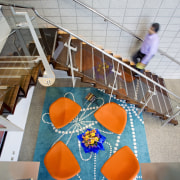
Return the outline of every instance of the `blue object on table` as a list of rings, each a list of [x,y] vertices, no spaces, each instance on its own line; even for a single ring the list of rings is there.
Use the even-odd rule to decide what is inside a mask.
[[[92,129],[85,129],[87,130],[83,133],[77,136],[80,141],[81,141],[81,145],[83,148],[85,152],[85,153],[94,152],[94,153],[98,153],[99,150],[105,150],[103,144],[106,138],[107,137],[105,137],[102,135],[100,133],[98,129],[94,129],[96,130],[95,137],[99,137],[97,138],[99,139],[96,146],[95,143],[92,147],[92,145],[87,146],[86,147],[84,142],[83,135],[84,137],[87,131],[92,131]]]

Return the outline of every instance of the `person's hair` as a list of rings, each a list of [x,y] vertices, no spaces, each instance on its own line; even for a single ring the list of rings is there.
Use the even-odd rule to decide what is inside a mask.
[[[160,27],[159,23],[153,23],[152,26],[153,27],[155,32],[157,33],[159,31]]]

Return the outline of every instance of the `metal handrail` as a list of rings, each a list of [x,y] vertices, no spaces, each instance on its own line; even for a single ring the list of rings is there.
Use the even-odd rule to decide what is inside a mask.
[[[138,36],[134,33],[128,29],[124,27],[118,23],[108,17],[105,16],[99,12],[85,4],[77,0],[72,0],[75,2],[88,9],[96,14],[100,16],[106,21],[110,22],[121,29],[122,30],[128,33],[137,39],[141,41],[143,41],[143,39],[142,38]],[[172,57],[173,56],[168,55],[167,53],[160,49],[158,49],[158,51],[161,55],[165,56],[170,59],[174,62],[180,65],[180,62]]]
[[[0,3],[0,5],[16,7],[21,8],[32,9],[37,16],[41,19],[54,26],[60,29],[73,36],[89,45],[95,49],[96,49],[110,58],[121,64],[137,74],[138,74],[142,77],[153,83],[155,85],[161,88],[167,92],[174,96],[178,99],[180,99],[180,97],[164,87],[148,77],[138,71],[125,63],[121,61],[113,56],[109,54],[103,50],[90,43],[84,39],[80,37],[66,29],[60,26],[55,24],[51,21],[45,18],[40,15],[39,14],[38,12],[34,7],[24,6],[8,3]]]

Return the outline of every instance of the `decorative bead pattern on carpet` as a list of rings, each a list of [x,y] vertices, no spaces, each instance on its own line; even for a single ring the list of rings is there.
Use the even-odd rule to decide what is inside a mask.
[[[115,152],[122,147],[126,145],[130,147],[133,151],[138,159],[140,163],[150,162],[149,154],[147,145],[143,119],[141,115],[138,117],[137,112],[138,109],[132,104],[128,104],[123,100],[116,99],[114,95],[111,101],[117,103],[125,109],[127,113],[127,123],[125,128],[122,134],[115,134],[109,131],[96,121],[94,117],[94,112],[101,106],[109,101],[109,95],[100,90],[93,88],[68,88],[51,87],[47,88],[46,97],[44,104],[37,142],[36,147],[34,158],[35,161],[40,161],[39,180],[49,179],[53,179],[48,173],[43,163],[44,157],[47,152],[51,147],[55,143],[60,140],[64,142],[67,145],[74,155],[79,163],[81,168],[81,172],[71,179],[86,180],[93,180],[92,179],[96,180],[107,179],[101,174],[100,170],[102,166],[109,158]],[[77,117],[70,123],[66,126],[60,129],[56,129],[53,124],[52,124],[48,114],[49,112],[49,106],[56,100],[61,97],[66,97],[71,99],[78,103],[82,107],[81,111]],[[88,128],[97,128],[106,138],[104,145],[106,151],[99,151],[98,154],[90,153],[85,153],[81,146],[80,142],[76,137]],[[86,100],[85,97],[89,92],[95,94],[97,98],[94,103],[88,102],[84,108],[84,105]],[[141,171],[135,179],[142,179]]]

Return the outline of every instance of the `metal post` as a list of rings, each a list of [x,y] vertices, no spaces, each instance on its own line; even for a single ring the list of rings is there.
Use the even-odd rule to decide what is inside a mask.
[[[81,41],[80,44],[80,72],[82,72],[82,63],[83,57],[81,56],[83,56],[82,43]]]
[[[138,116],[139,116],[147,105],[150,100],[154,94],[155,96],[156,94],[157,93],[150,91],[149,90],[150,95],[144,105],[141,109],[139,113],[138,112]],[[144,99],[145,99],[145,98],[144,97]]]
[[[92,60],[93,72],[93,79],[95,79],[95,71],[94,58],[94,49],[92,47]]]
[[[15,12],[13,8],[11,6],[12,13],[15,15],[25,16],[25,18],[27,22],[27,24],[29,28],[34,41],[36,45],[36,47],[41,58],[42,58],[42,62],[45,69],[44,75],[43,77],[39,77],[39,79],[38,79],[40,83],[41,84],[45,86],[51,86],[55,81],[55,76],[49,65],[49,64],[43,50],[36,33],[33,26],[30,18],[27,12]]]
[[[161,126],[163,127],[167,125],[170,121],[178,115],[180,114],[180,108],[179,110],[166,120],[166,122]]]
[[[102,53],[103,66],[104,73],[104,77],[105,85],[107,85],[106,72],[105,65],[104,54]]]
[[[71,34],[69,38],[68,44],[66,43],[63,45],[66,46],[68,48],[68,52],[70,61],[70,65],[72,78],[73,88],[75,85],[74,74],[74,70],[73,66],[72,57],[71,50],[76,51],[77,51],[77,47],[75,48],[70,45],[71,41],[71,36],[72,38]]]
[[[114,81],[113,86],[112,88],[110,97],[109,102],[110,103],[112,95],[116,81],[118,73],[119,67],[119,62],[118,64],[117,71],[116,72]]]

